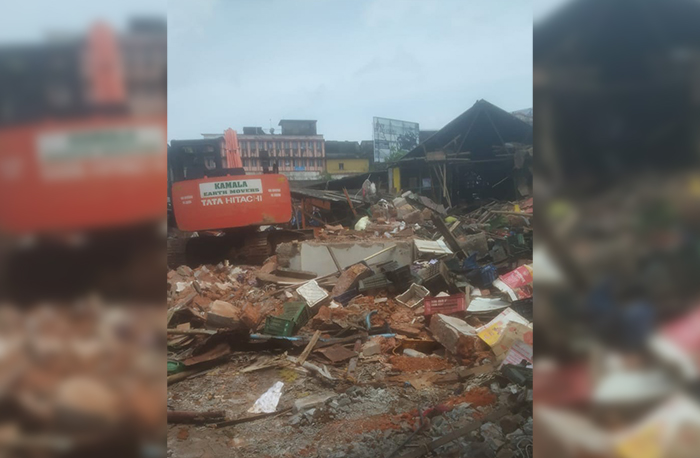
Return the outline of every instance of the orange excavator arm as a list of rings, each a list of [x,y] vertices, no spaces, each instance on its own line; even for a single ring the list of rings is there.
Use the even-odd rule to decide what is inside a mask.
[[[228,168],[243,168],[242,162],[238,145],[237,137],[236,132],[230,128],[225,131],[224,135],[225,143],[225,152]]]

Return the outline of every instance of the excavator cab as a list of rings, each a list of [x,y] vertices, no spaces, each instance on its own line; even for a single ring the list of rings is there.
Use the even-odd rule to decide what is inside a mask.
[[[183,140],[172,140],[168,150],[168,165],[171,182],[177,182],[187,180],[195,180],[207,177],[219,177],[228,175],[237,176],[246,174],[244,167],[229,167],[225,151],[225,142],[223,137],[211,139]]]

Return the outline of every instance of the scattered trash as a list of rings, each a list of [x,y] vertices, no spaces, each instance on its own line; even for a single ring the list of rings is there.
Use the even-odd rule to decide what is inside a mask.
[[[312,280],[296,289],[297,293],[305,299],[309,307],[312,308],[318,304],[322,302],[329,297],[329,293],[325,290],[319,286],[315,280]]]
[[[466,311],[467,307],[466,302],[466,294],[457,294],[452,296],[448,295],[432,297],[425,297],[424,302],[424,314],[427,316],[439,313],[447,315],[454,314],[460,312]]]
[[[253,406],[248,411],[248,413],[271,413],[276,411],[280,398],[282,394],[283,382],[277,382],[258,398]]]
[[[367,216],[363,216],[365,217],[360,218],[354,227],[355,231],[361,232],[365,230],[370,223],[369,217]]]
[[[531,265],[523,265],[493,281],[493,286],[508,294],[512,301],[520,299],[524,299],[532,297],[532,289],[533,277],[532,273],[533,269]]]
[[[402,294],[396,297],[396,301],[405,306],[409,308],[415,308],[420,306],[424,303],[424,298],[430,294],[429,290],[422,286],[417,284],[413,283],[409,289]]]

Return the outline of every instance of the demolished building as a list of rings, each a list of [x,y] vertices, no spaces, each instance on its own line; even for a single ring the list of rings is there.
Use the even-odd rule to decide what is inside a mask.
[[[169,446],[172,458],[200,453],[203,443],[211,453],[244,456],[420,457],[434,451],[438,456],[532,456],[532,442],[532,198],[516,202],[492,201],[470,212],[449,213],[446,208],[423,195],[408,192],[394,198],[379,192],[359,199],[341,191],[306,189],[293,191],[294,197],[318,206],[327,201],[336,217],[345,206],[342,224],[319,223],[308,238],[278,245],[275,254],[261,266],[229,264],[181,266],[169,272],[168,352]]]
[[[398,161],[392,164],[389,171],[389,187],[397,192],[410,191],[417,192],[447,206],[453,206],[480,198],[490,197],[514,200],[532,195],[532,158],[533,126],[485,100],[478,100],[473,106],[417,146]]]

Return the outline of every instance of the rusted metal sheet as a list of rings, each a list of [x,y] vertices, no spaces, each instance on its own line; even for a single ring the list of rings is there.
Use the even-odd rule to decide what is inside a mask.
[[[317,350],[320,354],[321,353],[333,363],[341,362],[352,358],[358,355],[353,351],[346,349],[343,345],[337,344],[330,347],[325,348]]]
[[[306,198],[304,201],[306,205],[305,209],[309,212],[313,211],[313,207],[317,207],[317,208],[330,211],[331,209],[331,201],[325,201],[320,199],[312,198]]]

